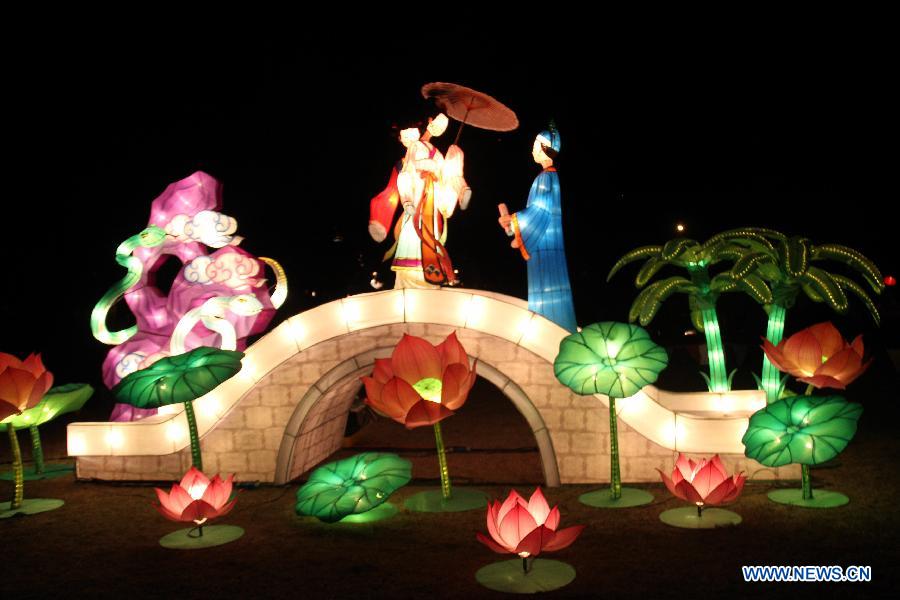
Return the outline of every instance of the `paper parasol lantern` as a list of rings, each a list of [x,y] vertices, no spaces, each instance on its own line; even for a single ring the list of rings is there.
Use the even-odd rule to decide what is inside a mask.
[[[208,521],[227,515],[233,508],[236,502],[233,492],[233,474],[224,480],[217,474],[211,480],[194,467],[191,467],[178,484],[174,484],[168,493],[159,488],[154,488],[160,503],[156,509],[167,519],[177,522],[193,522],[195,527],[177,531],[163,537],[159,542],[164,547],[178,549],[191,549],[215,546],[230,542],[242,536],[244,532],[243,528],[232,526],[207,526]]]
[[[476,574],[476,580],[489,589],[515,593],[555,590],[571,582],[575,576],[575,570],[566,563],[535,558],[543,552],[561,550],[571,545],[584,529],[584,524],[559,530],[560,516],[558,507],[551,508],[538,487],[527,501],[513,489],[504,502],[496,501],[489,505],[487,512],[487,527],[490,537],[477,532],[476,539],[495,552],[502,554],[515,553],[521,560],[506,561],[490,565],[479,570]]]
[[[766,466],[773,467],[795,464],[802,464],[802,490],[777,490],[770,493],[769,497],[776,501],[811,507],[832,507],[844,504],[850,500],[842,494],[825,490],[812,491],[809,474],[809,466],[819,464],[832,459],[844,450],[856,433],[858,420],[864,408],[859,404],[850,402],[839,396],[818,397],[812,396],[793,396],[774,402],[751,416],[748,428],[742,439],[745,449],[745,455]]]
[[[562,339],[559,352],[554,362],[554,373],[559,381],[580,395],[603,394],[609,397],[611,476],[609,493],[594,491],[583,495],[580,499],[585,504],[600,507],[626,507],[642,505],[652,501],[653,496],[642,490],[622,487],[618,453],[617,419],[615,405],[616,399],[634,395],[643,387],[654,382],[668,363],[668,356],[665,350],[653,342],[646,330],[637,325],[615,322],[603,322],[590,325]]]
[[[208,393],[240,371],[244,353],[207,347],[200,347],[183,354],[162,358],[146,368],[132,373],[121,380],[112,390],[119,401],[141,408],[155,408],[183,402],[189,428],[193,466],[202,471],[202,459],[192,401]]]
[[[433,511],[450,511],[467,510],[484,506],[486,499],[483,493],[471,490],[452,491],[440,421],[450,416],[464,404],[476,378],[477,361],[470,367],[466,351],[453,332],[437,347],[421,338],[405,334],[395,348],[390,359],[376,359],[372,377],[362,377],[367,393],[366,404],[381,415],[387,416],[409,428],[433,425],[440,467],[441,493],[437,498],[430,490],[407,499],[406,506],[412,510]]]
[[[386,502],[392,493],[409,482],[411,478],[411,463],[395,454],[374,452],[367,452],[322,466],[313,471],[308,480],[297,492],[296,512],[300,515],[313,516],[324,522],[368,522],[388,517],[398,512],[395,507]]]
[[[711,459],[692,460],[680,453],[676,459],[671,478],[658,469],[666,488],[676,497],[693,503],[696,507],[696,515],[693,508],[679,508],[667,510],[660,515],[660,519],[667,524],[683,528],[706,529],[729,525],[738,525],[742,520],[740,515],[730,511],[708,507],[733,502],[742,491],[746,478],[742,473],[730,477],[717,454]]]

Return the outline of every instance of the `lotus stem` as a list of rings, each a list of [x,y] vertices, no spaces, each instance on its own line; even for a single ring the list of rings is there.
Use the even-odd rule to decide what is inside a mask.
[[[813,494],[811,484],[809,464],[801,464],[801,473],[802,495],[803,500],[812,500]],[[814,387],[812,384],[808,384],[805,395],[810,396]]]
[[[698,518],[702,518],[702,514],[703,506],[702,504],[698,504],[697,507],[697,514]]]
[[[528,557],[522,557],[522,561],[523,573],[527,574],[529,572],[530,568]]]
[[[776,303],[769,306],[766,337],[772,345],[776,345],[782,341],[785,326],[786,314],[786,307]],[[763,390],[765,391],[768,403],[772,403],[778,400],[781,380],[781,373],[769,360],[766,354],[763,353],[762,379],[761,379]]]
[[[22,506],[24,499],[24,472],[21,451],[18,442],[16,431],[12,423],[10,422],[6,424],[13,456],[14,484],[14,497],[10,504],[10,509],[16,510]]]
[[[803,464],[801,468],[802,496],[803,500],[813,500],[813,494],[811,485],[809,465]]]
[[[40,434],[37,426],[32,424],[29,428],[31,437],[32,447],[32,453],[35,466],[34,469],[36,474],[44,474],[44,458]]]
[[[728,376],[726,371],[724,349],[717,314],[715,307],[702,309],[701,313],[706,341],[710,376],[710,392],[725,392],[729,390]]]
[[[200,471],[203,471],[201,450],[200,445],[195,416],[193,408],[192,401],[188,401],[184,403],[186,416],[188,424],[192,458],[192,465]],[[202,528],[201,533],[202,536]]]
[[[621,498],[621,478],[618,449],[617,422],[617,418],[615,406],[615,398],[610,397],[609,402],[610,442],[611,475],[610,488],[610,496],[613,500],[617,500]]]
[[[440,422],[433,423],[438,457],[441,482],[441,490],[443,499],[448,500],[451,496],[451,486],[445,448],[443,440]]]

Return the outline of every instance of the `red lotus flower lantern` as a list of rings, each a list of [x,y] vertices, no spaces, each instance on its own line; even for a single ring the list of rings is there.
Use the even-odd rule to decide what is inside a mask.
[[[568,564],[553,560],[534,560],[541,553],[564,549],[573,543],[584,529],[585,525],[578,525],[559,530],[560,512],[556,505],[551,509],[540,489],[538,487],[527,501],[513,489],[504,502],[496,501],[489,505],[487,512],[487,527],[490,537],[478,532],[476,538],[493,551],[502,554],[513,553],[522,559],[520,570],[516,560],[495,563],[482,568],[476,574],[476,580],[486,587],[500,591],[521,593],[552,590],[568,584],[575,576],[574,569]]]
[[[476,378],[476,364],[470,368],[466,352],[453,332],[441,344],[434,346],[424,339],[405,334],[396,347],[390,359],[376,359],[374,371],[371,377],[362,377],[367,393],[366,403],[378,413],[389,417],[409,428],[432,425],[451,415],[463,405]]]
[[[441,496],[438,503],[428,501],[420,505],[411,498],[405,505],[414,510],[463,510],[485,506],[484,494],[465,491],[453,497],[457,504],[451,509],[451,488],[440,421],[450,416],[464,404],[476,378],[477,361],[470,366],[466,350],[459,342],[455,333],[451,333],[444,341],[436,346],[421,338],[405,334],[395,348],[390,359],[376,359],[372,377],[362,377],[367,393],[366,404],[378,413],[411,428],[433,425],[440,467],[441,483]]]
[[[784,340],[776,346],[765,340],[762,347],[768,358],[776,368],[815,388],[830,388],[843,389],[863,373],[872,362],[863,363],[864,347],[861,335],[856,337],[852,343],[848,344],[831,322],[824,322],[805,329]]]
[[[233,482],[233,474],[223,481],[218,474],[211,479],[192,466],[178,483],[173,485],[169,493],[159,488],[155,488],[160,504],[156,507],[165,518],[178,522],[191,522],[195,524],[197,533],[193,534],[194,528],[173,533],[160,540],[165,547],[191,547],[177,544],[192,539],[199,540],[204,538],[204,527],[209,521],[228,514],[234,507],[236,500],[232,498]],[[205,545],[217,545],[235,539],[243,534],[243,530],[236,527],[219,526],[219,529],[208,527],[214,530],[213,539],[206,543],[195,544],[194,547]]]
[[[739,523],[741,519],[739,515],[726,510],[718,510],[710,515],[704,520],[704,509],[734,501],[741,493],[747,476],[742,473],[730,477],[718,455],[710,459],[692,460],[679,453],[677,457],[671,478],[658,469],[665,485],[673,495],[696,505],[696,517],[690,508],[682,508],[666,511],[659,517],[666,523],[682,527],[697,528],[705,528]]]
[[[478,540],[497,553],[513,553],[522,558],[535,557],[542,552],[560,550],[572,544],[586,526],[582,525],[573,526],[562,530],[557,530],[560,522],[560,514],[557,505],[552,510],[538,487],[527,501],[513,489],[504,502],[496,501],[489,506],[487,513],[487,526],[491,539],[481,533],[475,534]]]

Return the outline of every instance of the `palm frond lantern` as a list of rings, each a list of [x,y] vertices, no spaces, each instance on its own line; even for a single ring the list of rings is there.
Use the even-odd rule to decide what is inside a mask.
[[[668,364],[668,356],[665,350],[653,342],[645,329],[637,325],[615,322],[602,322],[587,326],[581,331],[566,337],[561,341],[559,352],[554,362],[554,373],[559,381],[580,395],[602,394],[608,397],[610,438],[611,478],[609,491],[602,490],[586,493],[579,499],[586,504],[599,507],[625,507],[642,505],[652,501],[653,496],[642,490],[622,487],[618,451],[616,399],[633,396],[645,386],[655,382],[659,374]]]

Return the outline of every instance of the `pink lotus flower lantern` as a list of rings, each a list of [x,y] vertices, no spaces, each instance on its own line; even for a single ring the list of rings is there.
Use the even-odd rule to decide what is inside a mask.
[[[665,485],[673,495],[679,498],[696,504],[698,517],[702,516],[702,510],[707,506],[714,506],[730,502],[736,499],[742,491],[746,478],[743,473],[733,476],[728,475],[720,458],[717,454],[711,459],[702,459],[696,462],[679,453],[676,460],[671,479],[658,469]]]
[[[234,506],[236,499],[232,501],[233,475],[229,476],[227,480],[222,480],[218,474],[211,480],[192,466],[178,484],[173,485],[169,494],[156,487],[156,491],[160,504],[157,508],[161,514],[172,521],[181,522],[192,522],[196,524],[199,532],[198,538],[203,536],[203,527],[208,521],[228,514]]]
[[[500,554],[511,553],[516,554],[523,559],[523,568],[527,570],[527,559],[538,555],[542,552],[559,550],[570,546],[584,529],[585,525],[578,525],[559,530],[560,516],[559,510],[556,506],[551,510],[541,491],[538,487],[527,502],[513,489],[503,503],[496,501],[489,505],[487,513],[487,526],[490,538],[480,533],[475,534],[478,540],[492,550]]]

